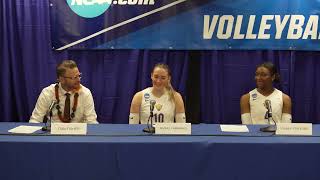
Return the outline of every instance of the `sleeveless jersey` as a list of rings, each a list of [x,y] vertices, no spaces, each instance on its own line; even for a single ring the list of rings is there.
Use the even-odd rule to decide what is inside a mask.
[[[281,122],[283,103],[282,92],[279,90],[275,88],[273,92],[273,93],[268,96],[265,96],[261,94],[255,89],[249,92],[250,96],[250,101],[249,99],[250,106],[250,110],[252,122],[254,124],[269,124],[268,119],[265,119],[265,114],[266,116],[267,109],[264,104],[265,104],[265,100],[270,100],[271,102],[272,113],[272,117],[277,123]],[[270,118],[270,124],[274,124],[272,120]]]
[[[149,116],[150,116],[150,100],[155,100],[156,102],[153,112],[153,120],[152,118],[153,123],[157,122],[158,123],[164,123],[162,122],[168,123],[172,123],[174,122],[175,110],[175,104],[173,100],[170,100],[170,97],[167,90],[160,98],[155,97],[151,92],[152,88],[150,87],[143,90],[142,93],[143,94],[142,99],[140,110],[140,123],[143,124],[147,124]]]

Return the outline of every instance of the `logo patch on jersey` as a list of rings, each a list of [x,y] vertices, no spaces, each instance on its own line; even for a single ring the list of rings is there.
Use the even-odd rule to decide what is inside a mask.
[[[253,94],[252,95],[252,100],[256,100],[257,98],[257,94],[255,93]]]
[[[144,94],[145,102],[148,102],[150,98],[150,94],[149,93],[145,93],[147,94]]]
[[[160,104],[156,104],[155,106],[158,111],[160,111],[162,109],[162,105]]]

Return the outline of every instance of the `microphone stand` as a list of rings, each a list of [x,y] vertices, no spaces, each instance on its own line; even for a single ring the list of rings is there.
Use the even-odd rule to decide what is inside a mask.
[[[52,112],[52,108],[49,113],[49,120],[46,113],[46,115],[44,119],[47,121],[45,121],[45,125],[46,126],[42,127],[42,131],[51,131],[51,126]]]
[[[273,118],[272,116],[272,112],[271,114],[269,109],[268,109],[265,116],[265,119],[268,119],[269,125],[270,123],[270,118],[274,123],[274,125],[270,125],[266,127],[260,128],[260,131],[265,132],[275,132],[277,128],[276,123]]]
[[[153,111],[150,111],[150,115],[148,119],[147,126],[147,128],[145,128],[144,127],[143,132],[151,133],[155,133],[155,128],[153,126],[153,119],[152,121],[153,117]],[[150,122],[152,123],[149,123]]]

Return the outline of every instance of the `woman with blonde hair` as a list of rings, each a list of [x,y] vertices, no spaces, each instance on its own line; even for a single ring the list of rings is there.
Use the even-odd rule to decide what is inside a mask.
[[[186,123],[184,103],[182,97],[178,92],[174,90],[171,84],[171,73],[169,67],[165,64],[160,63],[155,65],[151,74],[152,83],[152,87],[149,87],[135,94],[132,100],[131,107],[130,106],[129,124],[147,124],[150,114],[150,106],[154,106],[153,113],[153,122],[160,123],[171,123],[175,122],[180,123]]]

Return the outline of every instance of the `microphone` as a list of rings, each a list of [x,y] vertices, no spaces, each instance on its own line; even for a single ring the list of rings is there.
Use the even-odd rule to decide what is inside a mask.
[[[269,100],[265,100],[265,106],[267,110],[268,116],[268,118],[272,117],[272,112],[271,101]]]
[[[153,126],[153,120],[152,122],[153,116],[153,112],[156,102],[155,100],[150,100],[150,115],[148,119],[147,126],[147,127],[143,129],[143,132],[152,133],[156,132],[155,131],[155,128]]]
[[[51,113],[52,115],[52,111],[56,104],[57,104],[56,100],[53,100],[50,105],[48,109],[47,114],[51,115],[49,114]]]
[[[270,125],[270,117],[271,119],[274,123],[274,125],[272,125],[265,127],[259,129],[263,132],[275,132],[277,128],[276,126],[276,122],[274,120],[272,116],[272,110],[271,101],[267,99],[268,100],[265,100],[264,106],[266,107],[267,111],[265,115],[265,119],[267,119]]]
[[[153,117],[153,112],[156,102],[155,100],[150,100],[150,116]]]
[[[47,111],[45,116],[43,120],[43,121],[45,124],[45,126],[41,129],[44,131],[50,130],[51,129],[51,125],[52,111],[55,106],[57,103],[57,101],[56,100],[52,100],[51,104],[49,106],[48,111]],[[48,125],[48,120],[49,120],[49,124]],[[48,118],[49,115],[49,119]]]

